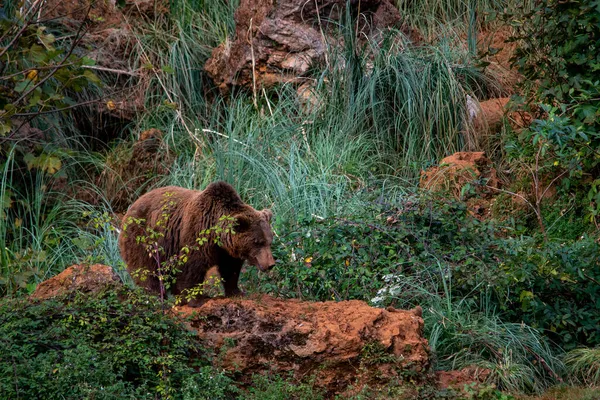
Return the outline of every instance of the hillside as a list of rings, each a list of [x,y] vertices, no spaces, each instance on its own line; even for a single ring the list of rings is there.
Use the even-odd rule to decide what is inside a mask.
[[[0,392],[11,398],[118,398],[347,398],[600,399],[600,155],[598,57],[600,12],[594,1],[300,0],[199,0],[90,2],[86,0],[9,1],[0,4],[0,308],[0,338]],[[226,299],[216,272],[196,290],[212,300],[198,308],[181,308],[173,297],[148,297],[136,290],[117,246],[129,205],[151,189],[172,185],[200,191],[219,179],[230,183],[249,206],[272,210],[274,268],[265,274],[246,262],[239,281],[247,297]],[[70,276],[72,264],[87,268],[99,264],[112,268],[110,285],[97,293]],[[175,260],[161,261],[158,237],[175,234],[157,229],[140,238],[159,267],[184,265],[183,248]],[[61,289],[43,301],[28,297],[58,279]],[[410,344],[404,347],[404,328],[382,328],[381,321],[410,322]],[[208,240],[184,250],[197,252]],[[73,284],[82,294],[61,290]]]

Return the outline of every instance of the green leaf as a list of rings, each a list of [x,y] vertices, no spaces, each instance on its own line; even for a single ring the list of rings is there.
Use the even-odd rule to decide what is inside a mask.
[[[6,136],[11,130],[12,126],[10,120],[0,120],[0,136]]]
[[[42,46],[35,44],[30,47],[29,51],[31,59],[35,62],[41,64],[45,63],[47,60],[48,53],[47,52]]]
[[[32,86],[33,88],[33,81],[32,81],[29,79],[24,79],[24,80],[16,84],[14,88],[14,91],[18,93],[22,93],[31,88]]]
[[[83,74],[83,75],[88,81],[93,83],[97,85],[101,85],[102,82],[95,73],[88,69],[86,69]]]

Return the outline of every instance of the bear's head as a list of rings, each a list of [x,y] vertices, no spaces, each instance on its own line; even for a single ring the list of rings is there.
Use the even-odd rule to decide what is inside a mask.
[[[272,254],[271,248],[271,244],[273,240],[273,234],[270,224],[273,213],[267,209],[260,211],[250,209],[242,213],[235,215],[236,223],[234,228],[235,233],[232,237],[232,242],[233,248],[229,251],[231,255],[238,258],[247,260],[249,264],[256,266],[262,271],[269,271],[275,264],[275,260]]]

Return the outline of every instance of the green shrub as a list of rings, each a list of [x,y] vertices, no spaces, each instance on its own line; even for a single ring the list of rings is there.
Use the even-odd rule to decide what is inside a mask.
[[[515,29],[515,34],[511,39],[519,45],[511,62],[527,78],[524,82],[526,102],[537,102],[555,107],[546,106],[547,121],[536,121],[529,132],[533,133],[533,142],[528,144],[524,152],[533,145],[536,150],[540,149],[542,158],[558,167],[551,179],[568,170],[563,183],[572,191],[581,188],[588,196],[583,206],[588,209],[590,218],[594,221],[600,213],[600,182],[597,178],[600,165],[600,119],[600,82],[598,78],[600,37],[600,10],[594,0],[571,1],[540,0],[530,9],[515,8],[504,17]]]
[[[600,258],[600,246],[593,237],[583,236],[578,240],[569,242],[557,241],[545,242],[531,238],[506,239],[503,244],[505,252],[502,256],[501,273],[498,279],[489,283],[496,284],[501,305],[506,311],[508,318],[516,322],[522,321],[545,332],[557,342],[568,349],[580,344],[591,346],[600,344]]]
[[[314,382],[310,381],[301,383],[295,382],[292,378],[287,379],[279,375],[264,375],[256,374],[251,384],[246,392],[243,392],[240,398],[246,400],[321,400],[325,398],[323,391],[314,386]]]
[[[161,313],[157,298],[130,292],[108,291],[98,297],[77,294],[74,298],[33,303],[23,300],[4,299],[0,303],[0,392],[7,398],[77,399],[82,398],[172,398],[221,399],[230,397],[231,381],[222,373],[206,365],[209,354],[201,347],[196,334],[186,329],[171,316]]]
[[[487,250],[491,243],[482,239],[490,236],[489,227],[470,217],[464,205],[456,202],[407,196],[396,206],[378,203],[363,202],[361,207],[354,207],[353,215],[341,214],[337,217],[304,219],[293,225],[278,229],[279,241],[272,246],[279,265],[270,275],[258,274],[251,268],[247,273],[247,279],[254,290],[276,294],[280,296],[322,300],[372,299],[385,284],[385,276],[403,273],[418,274],[438,265],[438,260],[446,261],[464,276],[461,284],[467,289],[471,288],[487,276],[484,261],[492,256]]]

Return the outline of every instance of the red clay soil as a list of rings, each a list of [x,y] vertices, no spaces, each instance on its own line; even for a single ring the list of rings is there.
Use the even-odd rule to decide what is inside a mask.
[[[374,308],[361,301],[317,302],[278,299],[265,295],[253,298],[224,298],[210,299],[199,308],[177,307],[176,310],[184,316],[191,318],[189,324],[221,357],[221,367],[241,374],[242,380],[248,382],[252,373],[274,371],[281,373],[291,372],[298,378],[314,375],[316,385],[326,388],[329,393],[342,393],[351,385],[358,386],[399,377],[402,371],[408,370],[425,375],[429,365],[429,351],[427,340],[423,338],[423,321],[420,307],[410,311]]]
[[[515,69],[511,69],[510,60],[514,54],[518,44],[517,42],[506,42],[512,34],[512,28],[509,26],[501,26],[496,29],[480,32],[477,45],[479,52],[483,55],[482,60],[491,63],[486,68],[487,74],[499,83],[502,87],[505,94],[513,94],[522,77],[520,73]]]
[[[59,274],[39,284],[30,298],[36,300],[44,300],[76,291],[87,292],[97,292],[113,285],[121,285],[121,279],[114,273],[113,269],[109,266],[98,264],[92,265],[75,265],[68,268]]]
[[[493,187],[498,187],[499,183],[496,171],[492,166],[491,161],[486,157],[485,152],[458,152],[441,160],[439,166],[430,168],[421,172],[420,183],[420,187],[433,191],[451,193],[457,200],[463,195],[462,190],[465,185],[472,182],[483,178],[487,179],[487,185]],[[480,194],[488,196],[495,193],[488,190]]]
[[[504,97],[506,98],[496,98],[480,102],[479,104],[479,108],[472,122],[476,133],[481,135],[500,132],[503,120],[505,114],[505,110],[510,98]]]

